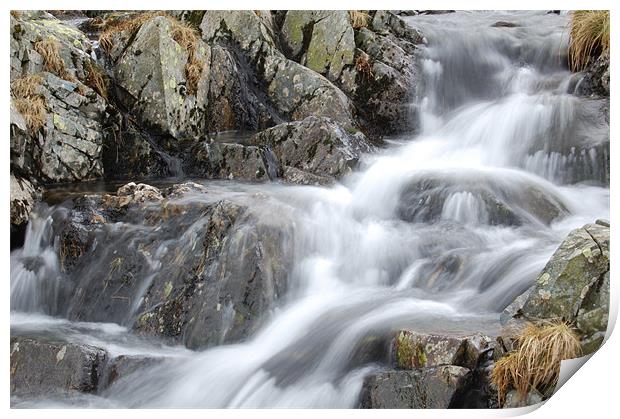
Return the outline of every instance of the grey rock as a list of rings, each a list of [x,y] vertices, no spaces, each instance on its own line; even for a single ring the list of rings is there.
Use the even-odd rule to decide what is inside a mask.
[[[285,51],[289,51],[289,56],[301,64],[325,76],[333,82],[338,81],[345,67],[353,65],[355,46],[354,32],[349,19],[348,12],[343,10],[324,11],[292,10],[287,12],[281,29],[281,36]]]
[[[290,167],[321,177],[313,179],[312,183],[323,178],[337,179],[348,173],[355,168],[362,153],[370,151],[371,147],[362,133],[345,129],[331,119],[311,116],[301,121],[281,124],[258,133],[250,139],[250,143],[258,146],[267,147],[272,150],[281,167]],[[289,169],[288,180],[293,179]]]
[[[10,220],[12,225],[18,226],[26,223],[35,204],[39,200],[40,191],[28,180],[15,175],[11,172],[10,183]]]
[[[192,349],[243,340],[259,326],[264,314],[271,310],[285,290],[288,275],[292,265],[292,224],[284,214],[276,220],[264,217],[267,212],[260,209],[260,196],[252,207],[210,197],[210,192],[199,185],[188,183],[160,191],[145,185],[127,185],[115,195],[90,195],[75,200],[66,220],[55,227],[60,238],[59,249],[63,270],[74,285],[65,302],[67,317],[73,320],[115,322],[130,326],[139,334],[159,336],[173,343],[183,343]]]
[[[393,409],[414,408],[418,409],[427,408],[450,408],[457,392],[467,384],[469,369],[449,365],[440,367],[409,371],[391,371],[374,374],[366,378],[362,390],[360,408],[388,408]]]
[[[77,392],[88,393],[93,393],[97,390],[103,367],[107,356],[106,352],[102,349],[91,346],[64,342],[56,342],[20,337],[11,337],[11,354],[10,359],[11,371],[10,375],[11,395],[43,395],[68,394]]]

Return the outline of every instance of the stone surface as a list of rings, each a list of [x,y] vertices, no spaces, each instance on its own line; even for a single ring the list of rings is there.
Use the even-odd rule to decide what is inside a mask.
[[[286,289],[286,281],[292,265],[292,225],[284,214],[276,220],[264,215],[273,213],[262,208],[259,196],[252,206],[210,198],[210,192],[199,185],[188,183],[160,191],[147,185],[127,185],[119,190],[116,195],[91,195],[76,200],[66,219],[58,227],[61,267],[75,286],[66,301],[67,315],[71,320],[115,322],[130,326],[140,334],[160,336],[174,343],[183,343],[192,349],[242,340],[258,327],[262,318],[274,305]]]
[[[270,148],[275,156],[281,167],[291,167],[321,177],[311,180],[321,183],[320,178],[332,178],[337,179],[348,173],[355,168],[362,152],[368,152],[372,149],[362,132],[352,132],[344,129],[333,120],[326,118],[320,118],[311,116],[301,121],[281,124],[257,134],[250,139],[251,144]],[[288,180],[294,179],[289,169]]]
[[[354,57],[355,45],[354,32],[349,20],[348,12],[343,10],[324,11],[292,10],[287,12],[280,30],[283,47],[288,56],[303,65],[325,76],[333,82],[338,82],[345,67],[354,65]]]
[[[207,11],[204,15],[201,27],[203,39],[210,44],[216,44],[238,50],[248,65],[247,71],[253,74],[259,84],[263,85],[268,104],[285,120],[299,120],[311,115],[330,117],[346,126],[352,126],[351,104],[345,94],[324,77],[292,60],[288,59],[277,49],[272,21],[264,16],[266,14],[253,11]]]
[[[506,324],[511,318],[540,319],[561,319],[574,323],[582,336],[582,349],[585,354],[593,352],[602,342],[607,328],[609,309],[609,227],[598,224],[588,224],[580,228],[573,230],[560,245],[538,277],[535,284],[527,290],[505,309],[502,315],[502,321]]]
[[[459,390],[466,385],[469,370],[455,366],[444,366],[410,371],[393,371],[378,373],[366,378],[363,385],[361,397],[360,408],[391,408],[395,409],[412,408],[420,409],[425,408],[449,408]]]
[[[398,368],[407,370],[445,365],[454,365],[474,369],[477,365],[481,354],[495,345],[492,339],[481,334],[466,336],[447,336],[417,332],[409,330],[400,330],[392,340],[392,356],[393,364]]]
[[[56,342],[20,337],[11,337],[10,376],[11,395],[43,395],[67,394],[76,392],[93,393],[97,390],[98,384],[107,355],[102,349],[87,345],[80,345],[63,342]]]
[[[30,213],[39,197],[40,192],[38,190],[31,182],[26,179],[22,178],[11,173],[10,180],[10,220],[11,224],[16,226],[24,224],[28,221]]]

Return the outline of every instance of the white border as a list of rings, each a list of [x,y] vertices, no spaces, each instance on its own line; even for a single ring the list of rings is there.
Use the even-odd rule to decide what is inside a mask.
[[[1,18],[4,23],[4,52],[2,56],[2,84],[5,92],[2,117],[6,135],[1,163],[4,175],[0,180],[2,191],[1,201],[5,216],[1,228],[3,238],[0,253],[3,257],[4,305],[4,319],[1,328],[5,344],[5,355],[2,359],[3,376],[1,392],[6,413],[13,417],[78,418],[82,419],[85,415],[96,418],[143,416],[153,419],[181,415],[185,418],[194,417],[243,417],[250,414],[253,418],[290,418],[293,414],[296,418],[320,416],[341,418],[354,417],[447,417],[469,418],[513,416],[529,412],[533,408],[499,410],[394,410],[390,411],[372,410],[207,410],[80,410],[9,410],[9,310],[10,304],[9,225],[6,221],[10,214],[9,197],[9,104],[9,10],[16,9],[108,9],[302,9],[311,7],[317,9],[447,9],[505,9],[611,9],[612,28],[620,27],[617,19],[620,13],[611,1],[535,1],[505,2],[472,0],[467,2],[449,1],[384,1],[350,0],[337,2],[322,0],[315,0],[311,3],[293,3],[289,1],[254,1],[234,0],[218,1],[178,0],[171,3],[139,0],[126,1],[110,0],[103,2],[69,0],[59,1],[28,0],[24,1],[4,0]],[[545,418],[550,415],[563,417],[600,418],[610,417],[619,407],[617,382],[620,378],[617,355],[620,351],[620,342],[617,333],[612,335],[600,350],[551,398],[539,409],[535,409],[528,417]],[[617,116],[615,101],[612,95],[611,114],[611,182],[613,190],[618,180],[614,169],[618,163],[615,137]],[[616,322],[618,309],[618,284],[612,267],[610,325]],[[617,36],[614,28],[612,34],[612,52],[611,77],[613,86],[618,74],[615,50]],[[611,214],[618,213],[620,201],[611,199]],[[613,245],[611,251],[612,266],[616,266],[618,256]],[[617,227],[612,220],[612,237]],[[563,364],[562,371],[566,372],[567,365]]]

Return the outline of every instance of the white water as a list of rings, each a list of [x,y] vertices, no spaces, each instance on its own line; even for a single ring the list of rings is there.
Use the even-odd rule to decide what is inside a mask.
[[[571,88],[577,81],[562,63],[566,40],[564,16],[524,12],[518,13],[460,13],[410,18],[410,23],[424,32],[429,45],[420,49],[423,85],[416,105],[421,108],[422,130],[418,137],[402,139],[399,146],[366,158],[363,169],[334,188],[253,186],[218,193],[232,200],[252,201],[255,192],[261,190],[277,208],[294,220],[296,268],[289,277],[288,295],[267,316],[264,327],[246,342],[197,352],[166,348],[183,354],[164,364],[123,378],[97,397],[63,402],[93,406],[204,407],[356,407],[364,376],[383,366],[356,360],[356,349],[366,337],[382,336],[402,326],[440,333],[496,332],[499,312],[531,284],[562,239],[572,229],[609,215],[609,191],[593,177],[583,177],[590,183],[568,184],[564,172],[571,169],[584,146],[604,142],[609,128],[599,121],[597,104],[571,95]],[[44,257],[54,245],[31,232],[25,247],[12,255],[11,293],[12,309],[31,312],[43,306],[37,298],[41,276],[27,277],[19,267],[25,256]],[[15,314],[11,324],[16,332],[27,330],[23,315]],[[95,336],[100,341],[115,342],[117,330],[105,330]],[[499,20],[518,22],[520,28],[491,28]],[[588,150],[590,173],[597,174],[596,161]],[[114,346],[118,353],[135,351],[135,341],[130,347]],[[493,210],[500,201],[511,215]],[[276,216],[269,208],[264,217]],[[157,355],[161,349],[149,349]]]

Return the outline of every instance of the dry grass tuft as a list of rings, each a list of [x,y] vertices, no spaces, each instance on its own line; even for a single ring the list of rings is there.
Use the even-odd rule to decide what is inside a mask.
[[[511,388],[516,389],[519,397],[523,400],[531,389],[537,389],[544,394],[555,386],[559,375],[560,361],[577,357],[581,355],[581,348],[578,337],[570,325],[563,322],[556,321],[552,322],[545,322],[539,325],[532,324],[527,326],[518,338],[518,349],[496,362],[490,378],[498,390],[498,402],[503,405],[507,391]]]
[[[84,69],[86,74],[85,83],[87,85],[98,93],[102,97],[107,100],[107,84],[106,79],[103,74],[100,68],[93,64],[90,60],[86,60]]]
[[[591,59],[596,59],[598,56],[609,53],[610,45],[610,23],[608,10],[581,10],[572,12],[570,27],[569,61],[571,69],[575,71],[583,70],[589,64]]]
[[[116,33],[121,32],[128,32],[131,38],[133,37],[144,23],[153,18],[159,16],[169,16],[167,12],[163,11],[153,11],[151,12],[138,13],[128,17],[124,16],[110,19],[103,24],[103,30],[99,38],[99,43],[102,48],[107,51],[110,51],[113,46],[113,38]]]
[[[362,75],[362,81],[369,80],[373,77],[372,64],[370,56],[366,52],[361,52],[356,60],[355,67],[358,72]]]
[[[352,10],[348,11],[349,16],[353,29],[359,29],[367,27],[370,20],[370,15],[364,11]]]
[[[14,80],[11,84],[11,93],[14,99],[13,102],[16,108],[24,118],[28,129],[31,134],[37,133],[45,124],[47,114],[45,101],[43,97],[36,93],[37,88],[43,81],[42,77],[38,75],[27,75]]]
[[[52,36],[36,42],[34,45],[35,50],[43,57],[44,63],[44,69],[53,73],[59,77],[68,81],[75,82],[76,80],[74,76],[66,70],[65,64],[60,55],[60,44],[58,40]]]
[[[15,98],[23,98],[35,96],[37,87],[41,85],[44,79],[38,74],[34,74],[30,75],[23,76],[13,81],[10,86],[11,92]]]
[[[10,13],[15,19],[19,19],[21,16],[21,12],[17,10],[11,10]]]
[[[189,94],[195,94],[197,90],[198,82],[202,73],[204,65],[197,57],[196,50],[200,37],[197,30],[188,24],[180,21],[171,16],[166,11],[158,11],[154,12],[140,13],[129,18],[113,20],[106,23],[100,36],[99,41],[100,46],[106,51],[110,51],[113,46],[113,38],[116,33],[129,31],[130,37],[133,37],[144,23],[157,16],[164,16],[172,23],[172,31],[171,36],[184,50],[188,52],[188,60],[185,67],[185,71],[187,82],[187,90]]]

